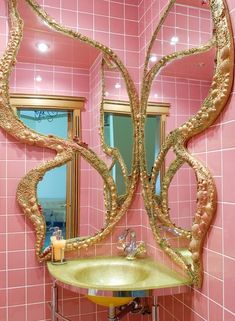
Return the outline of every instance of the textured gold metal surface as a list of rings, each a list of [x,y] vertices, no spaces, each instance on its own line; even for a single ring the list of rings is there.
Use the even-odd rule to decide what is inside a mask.
[[[104,181],[105,190],[106,220],[105,226],[95,236],[79,239],[66,240],[66,251],[87,247],[99,242],[111,232],[114,226],[128,209],[134,196],[139,176],[141,180],[145,205],[155,240],[169,257],[186,271],[195,285],[200,286],[202,281],[202,253],[203,243],[216,209],[216,188],[211,173],[201,162],[191,155],[187,149],[187,143],[189,139],[202,132],[212,124],[221,112],[227,101],[232,88],[233,76],[234,49],[231,25],[225,0],[209,0],[214,27],[212,40],[204,45],[168,55],[160,59],[153,67],[148,70],[150,54],[157,35],[175,1],[170,0],[150,41],[145,62],[141,93],[139,97],[133,81],[123,63],[113,51],[106,46],[61,25],[49,16],[38,4],[36,0],[26,0],[33,10],[39,16],[53,29],[75,39],[82,41],[100,50],[111,65],[118,69],[125,81],[130,103],[130,108],[133,121],[134,133],[133,161],[131,175],[128,175],[125,165],[120,155],[107,147],[103,146],[107,154],[117,159],[121,165],[126,185],[126,193],[123,198],[119,198],[116,191],[116,186],[110,173],[110,168],[84,143],[78,140],[63,140],[56,137],[44,136],[28,128],[15,116],[14,111],[11,107],[8,89],[9,77],[16,60],[17,52],[23,35],[22,30],[22,22],[16,8],[17,0],[9,0],[10,24],[10,34],[7,48],[0,61],[0,126],[20,142],[55,150],[57,154],[55,158],[28,172],[18,185],[17,198],[24,212],[34,225],[36,232],[36,253],[40,261],[50,258],[50,249],[42,253],[42,246],[45,235],[45,221],[37,202],[37,184],[48,170],[66,163],[78,152],[100,174]],[[216,65],[212,85],[199,111],[185,123],[168,135],[154,164],[150,180],[147,174],[145,159],[144,134],[144,128],[149,94],[153,80],[159,71],[167,64],[177,59],[207,51],[214,47],[216,48]],[[171,220],[168,205],[168,190],[173,177],[185,162],[194,170],[197,181],[197,207],[191,232],[174,225]],[[179,251],[173,248],[166,239],[162,238],[159,229],[159,223],[168,227],[190,241],[189,248],[192,254],[192,264],[188,264],[188,259]],[[160,197],[155,196],[155,183],[167,153],[172,148],[177,157],[171,164],[162,179],[162,188]],[[101,129],[101,141],[103,135]],[[101,127],[103,126],[101,116]]]
[[[66,265],[56,266],[49,262],[47,264],[49,271],[53,278],[63,283],[82,289],[94,289],[104,291],[135,291],[156,289],[172,287],[191,284],[189,278],[186,278],[171,270],[162,264],[155,262],[149,258],[141,258],[136,260],[130,261],[123,257],[95,257],[93,258],[86,258],[68,261]]]

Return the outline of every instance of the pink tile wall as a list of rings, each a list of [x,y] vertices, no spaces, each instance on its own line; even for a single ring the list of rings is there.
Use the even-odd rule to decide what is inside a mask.
[[[30,169],[36,166],[48,157],[53,157],[49,152],[19,144],[1,132],[0,187],[0,211],[1,215],[0,246],[0,281],[1,285],[0,296],[0,320],[13,321],[17,319],[21,321],[41,321],[50,320],[50,314],[47,304],[50,299],[50,289],[51,281],[44,264],[38,264],[35,258],[34,249],[35,237],[33,228],[21,212],[15,200],[15,192],[19,179]],[[12,75],[10,84],[11,92],[26,93],[36,93],[87,97],[89,102],[82,116],[82,139],[99,153],[101,153],[98,138],[98,99],[100,94],[99,63],[94,64],[90,71],[87,70],[44,65],[35,65],[27,63],[18,62]],[[70,2],[61,1],[62,8],[58,9],[58,3],[51,1],[46,2],[54,16],[60,17],[66,25],[77,28],[78,19],[82,31],[109,45],[111,45],[129,67],[130,71],[136,80],[138,76],[138,65],[135,61],[138,55],[137,14],[137,8],[132,1],[122,3],[102,1],[102,5],[97,6],[96,2],[88,1],[79,3],[78,11],[73,10]],[[82,210],[88,218],[87,227],[84,223],[84,234],[95,232],[103,223],[102,199],[103,199],[101,184],[98,176],[91,167],[81,160],[81,167],[82,171],[81,180],[84,187],[81,191]],[[102,320],[107,317],[107,309],[95,305],[83,297],[78,297],[72,293],[65,291],[60,291],[60,310],[72,320]],[[96,246],[93,254],[98,255],[105,253],[116,254],[116,248],[111,245],[116,242],[117,237],[125,227],[127,223],[135,226],[141,239],[140,219],[141,219],[139,207],[133,205],[131,215],[124,218],[117,227],[114,234],[102,244]],[[7,38],[5,29],[1,28],[0,32],[3,32],[5,43]],[[41,83],[36,81],[38,74],[42,79]],[[6,16],[4,12],[3,17],[6,23]],[[87,201],[92,202],[88,208]],[[89,251],[84,254],[89,256]],[[135,213],[139,214],[137,219]]]
[[[233,297],[234,279],[234,268],[235,268],[233,239],[235,224],[232,213],[234,209],[234,188],[233,184],[235,175],[233,161],[235,155],[233,134],[235,127],[235,115],[233,105],[234,89],[230,101],[217,122],[207,131],[194,139],[190,144],[190,148],[194,154],[210,168],[216,182],[218,193],[218,206],[217,215],[212,225],[206,240],[203,253],[205,270],[204,275],[204,282],[201,290],[193,289],[192,293],[174,295],[160,298],[160,321],[167,321],[234,321],[235,319],[235,306]],[[153,13],[153,8],[162,5],[165,1],[150,1],[152,2],[142,1],[140,8],[140,28],[144,29],[142,42],[140,48],[140,53],[145,51],[146,39],[149,39],[150,30],[153,30],[154,20],[158,19],[158,15]],[[235,25],[235,5],[233,0],[227,1],[232,19],[233,28]],[[177,117],[169,118],[170,126],[174,128],[179,122],[181,123],[185,115],[181,115],[178,120]],[[180,24],[185,24],[189,22],[187,16],[179,18]],[[205,23],[199,23],[199,28],[200,34],[206,37],[203,30]],[[209,17],[202,15],[200,21],[203,22]],[[171,199],[176,200],[178,206],[181,204],[173,194]],[[198,21],[190,19],[193,24],[198,26]],[[175,107],[177,100],[171,102]],[[162,82],[159,82],[161,91]],[[199,10],[192,9],[195,13]],[[148,23],[150,18],[152,23]],[[178,188],[178,195],[180,191]]]
[[[234,262],[234,251],[232,246],[233,222],[232,212],[234,205],[232,171],[232,162],[234,151],[233,132],[234,114],[232,107],[233,94],[230,104],[213,128],[193,142],[193,152],[208,164],[214,174],[219,193],[218,213],[205,246],[204,256],[206,265],[204,285],[202,291],[194,290],[192,294],[184,294],[164,297],[161,301],[161,321],[211,320],[230,321],[235,320],[234,304],[232,298]],[[13,321],[17,320],[32,321],[49,320],[50,318],[46,302],[50,300],[50,279],[44,266],[37,263],[34,258],[34,233],[32,227],[22,214],[15,201],[15,190],[17,182],[22,175],[45,157],[50,156],[45,152],[32,150],[14,141],[1,132],[0,137],[1,156],[0,163],[0,213],[1,217],[0,244],[0,320]],[[54,17],[60,19],[67,25],[111,46],[120,56],[127,65],[137,85],[139,84],[139,64],[136,59],[138,55],[140,38],[140,65],[142,65],[147,42],[158,18],[157,14],[167,1],[151,1],[142,0],[135,4],[131,1],[98,1],[81,1],[76,11],[71,5],[77,6],[77,1],[60,1],[62,8],[58,8],[58,3],[52,0],[45,0],[44,4]],[[52,85],[53,94],[82,95],[77,89],[81,84],[79,79],[89,79],[88,71],[75,70],[67,70],[50,66],[18,64],[18,70],[12,76],[12,90],[19,92],[39,92],[48,93],[48,85]],[[113,234],[94,250],[96,254],[109,253],[117,253],[112,245],[117,237],[127,224],[135,227],[138,237],[148,242],[150,254],[158,252],[149,232],[147,219],[139,191],[136,196],[131,209],[118,225]],[[78,297],[66,291],[60,291],[61,307],[66,315],[73,315],[72,320],[80,319],[85,320],[103,320],[106,316],[104,309],[94,305],[82,297]],[[174,128],[188,116],[188,109],[193,110],[198,106],[192,97],[187,97],[187,111],[183,110],[181,115],[176,116],[176,110],[186,105],[181,99],[171,100],[173,117],[169,119],[168,128]],[[92,135],[93,128],[97,133],[97,122],[98,113],[93,113],[88,117],[84,116],[83,140],[88,141],[91,146],[99,150],[98,138]],[[94,88],[93,98],[95,108],[100,92],[98,75],[96,84],[90,82],[89,87],[84,86],[82,92],[88,97],[87,88]],[[170,81],[175,84],[176,80],[165,77],[162,81],[158,92],[159,98],[167,96]],[[40,69],[46,82],[37,84],[34,79]],[[0,22],[4,24],[0,31],[0,37],[6,27],[6,14],[0,14]],[[229,0],[228,2],[234,22],[235,20],[235,5]],[[183,21],[182,12],[175,12],[173,16],[178,17],[181,24],[190,22]],[[92,171],[82,162],[85,171],[90,172],[89,180],[93,179]],[[99,68],[95,64],[89,74],[94,75]],[[91,200],[99,207],[100,193],[98,199]],[[198,25],[197,19],[190,19],[194,24],[193,28]],[[205,88],[206,84],[200,82],[195,85]],[[214,164],[214,156],[221,161]],[[94,181],[100,191],[97,177]],[[138,23],[137,19],[137,6],[139,4]],[[1,45],[5,42],[6,36],[1,41]],[[25,80],[23,86],[19,81]],[[195,18],[199,14],[194,11]],[[205,27],[203,22],[199,28]]]

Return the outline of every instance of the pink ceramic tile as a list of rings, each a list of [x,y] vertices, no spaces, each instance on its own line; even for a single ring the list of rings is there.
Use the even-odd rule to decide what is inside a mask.
[[[208,243],[207,241],[208,249],[209,249],[216,252],[221,253],[222,251],[222,229],[220,228],[215,227],[211,228],[208,234]]]
[[[7,164],[7,169],[8,177],[11,178],[21,178],[25,173],[25,162],[20,160],[16,162],[14,161],[8,161]]]
[[[8,304],[9,306],[20,305],[25,303],[25,296],[26,290],[23,286],[22,288],[15,288],[9,289],[8,294]]]
[[[210,299],[211,299],[221,305],[223,304],[223,282],[220,280],[211,276],[209,276],[209,295]]]
[[[42,285],[38,285],[40,286],[31,286],[27,288],[27,302],[30,303],[44,302],[45,298],[44,297],[44,286]]]
[[[44,303],[38,303],[36,304],[31,304],[27,305],[27,315],[28,321],[34,321],[43,320],[44,318]]]
[[[7,235],[7,239],[8,243],[7,244],[8,250],[13,251],[20,250],[24,250],[25,248],[25,234],[23,233],[8,233]]]
[[[38,267],[34,268],[29,268],[26,270],[27,276],[27,284],[30,285],[38,285],[43,284],[44,280],[44,267]]]
[[[235,314],[232,313],[228,311],[224,310],[224,320],[229,321],[235,321]]]
[[[234,177],[235,173],[235,168],[233,165],[233,160],[235,156],[235,150],[227,150],[223,152],[223,194],[224,198],[223,201],[228,202],[233,202],[234,200],[234,194],[235,184],[235,180],[231,180],[231,177]]]
[[[235,284],[234,276],[235,260],[225,257],[224,260],[224,304],[225,308],[226,308],[232,312],[235,313],[235,307],[234,302],[233,291]]]
[[[12,252],[8,252],[7,259],[8,257],[8,270],[15,269],[25,268],[25,252],[23,251],[10,251]]]
[[[9,307],[8,312],[8,321],[15,321],[17,319],[21,320],[25,320],[26,318],[26,306],[24,305],[18,305],[20,306],[15,306]]]
[[[217,252],[208,251],[208,263],[207,272],[211,275],[217,278],[222,279],[223,279],[223,259],[222,255],[215,253]]]
[[[25,285],[25,270],[23,269],[19,270],[12,270],[8,271],[8,286],[11,287],[15,288],[16,287],[21,287]]]
[[[25,226],[25,215],[21,214],[23,215],[9,215],[7,219],[8,228],[8,232],[10,233],[19,232],[24,232]]]
[[[234,244],[233,240],[234,236],[233,229],[234,231],[235,222],[233,212],[234,206],[235,208],[234,204],[225,204],[223,205],[224,217],[224,254],[231,257],[235,258],[235,253],[233,245]]]

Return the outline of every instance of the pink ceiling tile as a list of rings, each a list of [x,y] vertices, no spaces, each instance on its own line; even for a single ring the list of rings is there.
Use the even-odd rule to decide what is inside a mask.
[[[110,5],[110,16],[112,17],[116,17],[122,19],[124,18],[124,5],[120,3],[115,2],[111,2]]]
[[[130,5],[126,5],[125,8],[125,19],[133,20],[137,21],[138,19],[138,7],[136,6]]]
[[[100,1],[95,1],[94,4],[94,10],[95,14],[107,16],[109,15],[109,11],[110,3],[108,1],[104,0],[98,0]]]
[[[74,28],[76,31],[77,27],[77,13],[76,11],[64,10],[62,12],[62,24],[67,27]]]
[[[129,35],[138,36],[138,27],[137,22],[128,20],[125,20],[125,34]]]
[[[122,34],[123,36],[124,32],[124,21],[122,19],[112,18],[110,21],[110,31],[111,33]]]
[[[94,26],[95,30],[100,31],[104,31],[109,32],[109,19],[108,17],[100,16],[95,16],[94,19]]]
[[[68,9],[76,12],[77,11],[78,1],[76,0],[72,0],[68,1],[66,0],[62,0],[61,4],[61,8],[66,9]]]

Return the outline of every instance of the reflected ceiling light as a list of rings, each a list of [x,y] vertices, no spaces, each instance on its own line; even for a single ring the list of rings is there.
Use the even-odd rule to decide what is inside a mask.
[[[41,82],[42,81],[42,77],[39,75],[35,77],[35,79],[37,82]]]
[[[121,87],[120,83],[116,83],[115,86],[116,89],[122,88]]]
[[[156,92],[154,95],[154,98],[158,98],[158,94]]]
[[[109,96],[109,92],[107,90],[104,94],[105,97]]]
[[[172,45],[175,45],[179,40],[180,39],[176,36],[173,36],[170,41],[171,46]]]
[[[49,47],[46,43],[42,42],[38,42],[40,43],[36,43],[38,44],[36,45],[38,50],[43,53],[47,52],[49,49]]]
[[[157,61],[157,57],[156,54],[151,54],[150,59],[151,62],[156,62]]]

